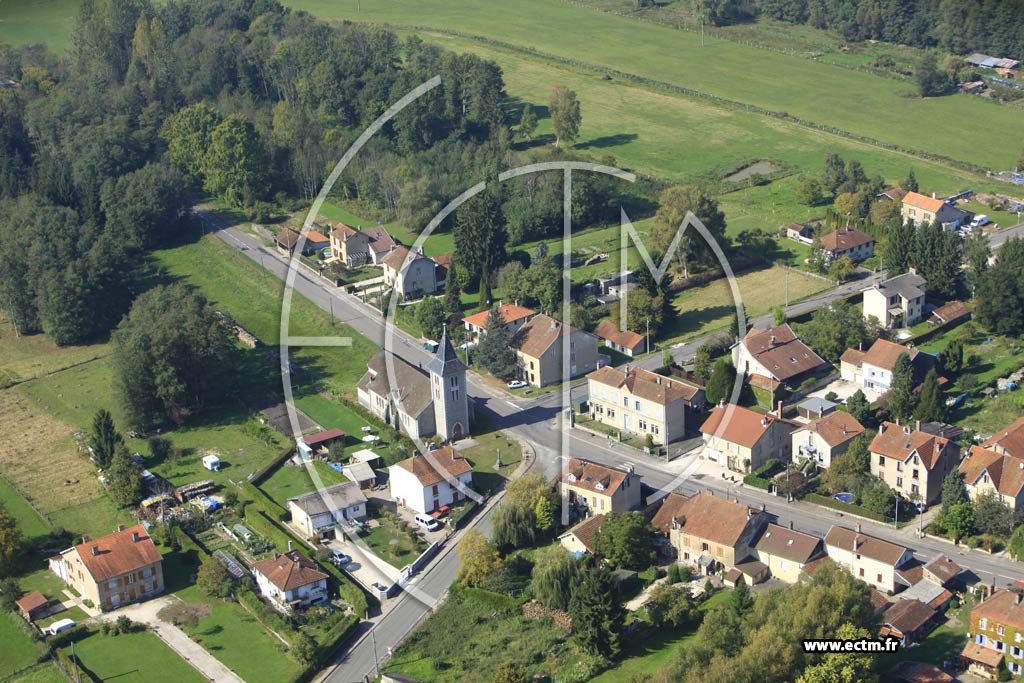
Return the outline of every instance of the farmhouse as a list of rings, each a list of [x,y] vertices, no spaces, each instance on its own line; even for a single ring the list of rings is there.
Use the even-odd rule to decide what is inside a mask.
[[[923,380],[925,374],[935,363],[935,357],[912,347],[908,347],[878,338],[866,352],[854,349],[847,349],[840,358],[841,379],[852,382],[879,395],[889,390],[892,383],[892,371],[898,357],[903,353],[907,353],[913,366],[913,372],[915,385]]]
[[[256,562],[253,566],[253,575],[261,595],[273,604],[280,611],[287,612],[294,609],[324,602],[328,599],[327,588],[328,574],[320,571],[316,563],[297,551],[291,551],[283,555],[279,555]]]
[[[593,335],[542,314],[534,317],[520,328],[512,339],[511,346],[516,353],[519,378],[536,387],[542,387],[568,378],[563,377],[563,347],[568,346],[568,377],[575,377],[595,370],[598,366],[597,338]]]
[[[869,584],[883,591],[894,593],[900,589],[910,585],[910,581],[901,575],[900,570],[910,564],[913,559],[912,551],[902,546],[862,533],[859,526],[854,530],[834,525],[829,529],[824,541],[829,558]]]
[[[925,299],[926,280],[911,269],[911,271],[876,284],[870,288],[863,290],[863,302],[862,307],[864,319],[870,322],[873,317],[877,324],[883,328],[888,329],[913,326],[923,319]]]
[[[366,504],[368,500],[356,482],[344,482],[329,487],[321,491],[316,491],[287,500],[287,508],[291,514],[291,524],[301,531],[307,539],[327,539],[335,537],[335,527],[349,525],[366,517],[367,513]]]
[[[627,365],[621,370],[608,366],[602,367],[587,375],[588,385],[588,402],[592,419],[620,430],[625,433],[645,437],[649,434],[654,444],[672,443],[685,435],[686,411],[687,403],[700,389],[669,377],[665,377],[641,368],[632,368]]]
[[[852,440],[865,431],[863,427],[850,413],[834,411],[793,431],[791,435],[792,443],[792,452],[795,459],[812,459],[820,469],[830,468],[833,458],[846,452]]]
[[[981,445],[974,445],[959,464],[959,470],[964,478],[964,484],[970,499],[975,500],[986,494],[994,494],[1013,510],[1023,509],[1024,501],[1024,460],[1013,456],[1003,454]]]
[[[436,268],[434,261],[426,257],[422,253],[411,250],[403,246],[398,246],[384,256],[382,262],[383,268],[384,282],[403,298],[417,298],[421,296],[433,294],[437,291]]]
[[[799,581],[803,568],[816,559],[825,555],[824,546],[819,538],[792,529],[792,523],[788,528],[770,522],[764,529],[760,536],[753,545],[757,558],[768,567],[772,576],[791,584]]]
[[[710,489],[689,497],[669,493],[654,519],[655,526],[667,530],[671,544],[678,551],[678,562],[692,566],[706,576],[738,567],[756,583],[767,577],[768,567],[755,557],[754,544],[768,525],[768,516],[761,510],[721,497],[716,497]]]
[[[881,480],[900,494],[912,500],[918,499],[928,506],[940,497],[943,480],[959,463],[959,450],[955,442],[908,426],[903,426],[890,422],[884,422],[879,427],[878,433],[870,445],[871,461],[871,474]]]
[[[594,328],[594,334],[603,342],[605,346],[632,358],[646,352],[646,338],[640,334],[627,330],[622,330],[609,320],[603,320]]]
[[[558,486],[561,497],[582,517],[611,512],[620,513],[638,508],[641,503],[641,493],[640,478],[630,467],[610,467],[578,458],[570,458],[559,478]]]
[[[161,555],[144,527],[140,524],[130,528],[120,525],[115,533],[93,540],[84,535],[81,543],[49,559],[50,570],[98,608],[106,610],[153,597],[164,591],[164,582]]]
[[[516,304],[502,304],[496,308],[498,315],[506,330],[513,336],[527,322],[537,315],[536,311]],[[490,311],[481,311],[463,319],[463,324],[471,339],[479,339],[480,334],[485,333],[485,327]]]
[[[859,229],[846,227],[831,232],[823,236],[820,241],[821,248],[824,252],[826,264],[845,256],[855,263],[865,260],[874,255],[875,239]]]
[[[947,202],[936,198],[933,193],[931,197],[915,192],[909,192],[903,197],[902,206],[902,216],[904,223],[910,222],[916,227],[938,222],[947,230],[954,230],[969,222],[973,219],[973,214],[958,208]]]
[[[807,379],[825,374],[833,368],[799,339],[787,323],[766,330],[750,329],[742,339],[732,347],[733,365],[745,374],[750,385],[770,391],[782,386],[794,389]]]
[[[457,505],[467,498],[467,492],[472,482],[472,467],[466,459],[451,447],[445,447],[423,454],[418,454],[389,467],[389,480],[392,498],[401,506],[424,514],[437,511],[446,506]]]
[[[725,404],[717,406],[700,428],[704,443],[704,453],[707,458],[734,471],[742,472],[756,470],[773,457],[785,463],[789,461],[792,445],[790,435],[799,425],[789,420],[781,418],[781,401],[778,414],[762,413],[733,404]]]

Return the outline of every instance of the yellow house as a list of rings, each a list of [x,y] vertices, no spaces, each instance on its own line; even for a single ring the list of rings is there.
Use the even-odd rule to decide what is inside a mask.
[[[878,433],[870,445],[871,459],[871,473],[906,498],[930,504],[940,498],[943,479],[959,464],[959,449],[955,443],[946,438],[930,434],[919,429],[884,421],[880,426]]]
[[[790,433],[799,425],[791,421],[781,418],[781,401],[777,414],[763,413],[732,404],[726,404],[716,407],[700,429],[703,435],[706,458],[735,471],[753,471],[774,457],[784,463],[789,462],[792,445]]]
[[[753,546],[758,559],[768,566],[772,576],[791,584],[798,582],[804,567],[814,560],[824,555],[824,548],[820,538],[794,530],[791,522],[789,528],[775,524],[768,524]]]
[[[583,516],[602,515],[610,512],[621,513],[638,508],[641,503],[641,493],[640,478],[631,468],[610,467],[578,458],[570,458],[559,479],[559,490],[563,499]]]
[[[608,366],[602,367],[587,375],[588,385],[588,402],[592,419],[620,430],[625,433],[643,437],[649,434],[655,444],[670,443],[685,437],[686,408],[688,401],[701,389],[669,377],[665,377],[641,368],[632,368],[627,365],[623,370]]]
[[[1014,511],[1024,504],[1024,459],[1002,454],[983,446],[975,445],[970,449],[959,465],[959,471],[963,474],[965,487],[971,500],[975,500],[984,495],[993,494]]]
[[[164,579],[162,569],[162,556],[142,525],[129,528],[120,525],[115,533],[93,540],[84,535],[81,543],[49,559],[49,568],[83,597],[101,609],[108,610],[156,596],[164,591]]]
[[[995,590],[992,595],[972,609],[970,619],[971,644],[976,647],[971,650],[965,648],[965,652],[972,663],[981,665],[976,672],[984,676],[995,673],[1005,660],[1005,667],[1013,674],[1019,676],[1024,672],[1024,603],[1021,593],[1011,590]]]
[[[599,360],[597,338],[593,335],[542,314],[536,316],[520,328],[513,337],[511,345],[516,354],[519,378],[536,387],[541,387],[597,370]],[[564,346],[568,346],[569,358],[565,368],[568,377],[563,377]]]

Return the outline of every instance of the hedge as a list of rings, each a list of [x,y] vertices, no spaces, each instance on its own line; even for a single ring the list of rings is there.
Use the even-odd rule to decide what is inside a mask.
[[[763,465],[744,477],[743,480],[744,484],[764,490],[769,490],[771,483],[770,477],[782,468],[781,462],[775,458],[771,458]]]
[[[259,506],[268,516],[281,522],[290,520],[290,512],[274,500],[257,486],[250,482],[244,482],[241,486],[241,490],[247,494],[252,502]]]
[[[75,670],[82,681],[89,681],[92,683],[104,683],[94,673],[83,665],[80,661],[76,662],[71,658],[69,650],[59,649],[53,649],[54,656],[59,667],[68,679],[72,680],[73,673]]]
[[[850,504],[814,493],[809,493],[804,496],[803,500],[842,512],[870,519],[876,521],[884,523],[888,521],[886,517],[875,512],[854,504]]]

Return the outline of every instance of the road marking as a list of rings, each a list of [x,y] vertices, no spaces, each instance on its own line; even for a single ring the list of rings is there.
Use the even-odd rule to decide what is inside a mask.
[[[518,410],[520,407],[516,404],[510,401],[506,400],[506,404],[513,408]]]

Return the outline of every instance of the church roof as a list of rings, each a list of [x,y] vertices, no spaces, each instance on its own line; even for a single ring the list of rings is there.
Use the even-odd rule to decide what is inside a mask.
[[[427,363],[426,370],[431,373],[443,376],[448,376],[465,370],[466,366],[458,357],[449,337],[447,326],[445,328],[435,356]]]

